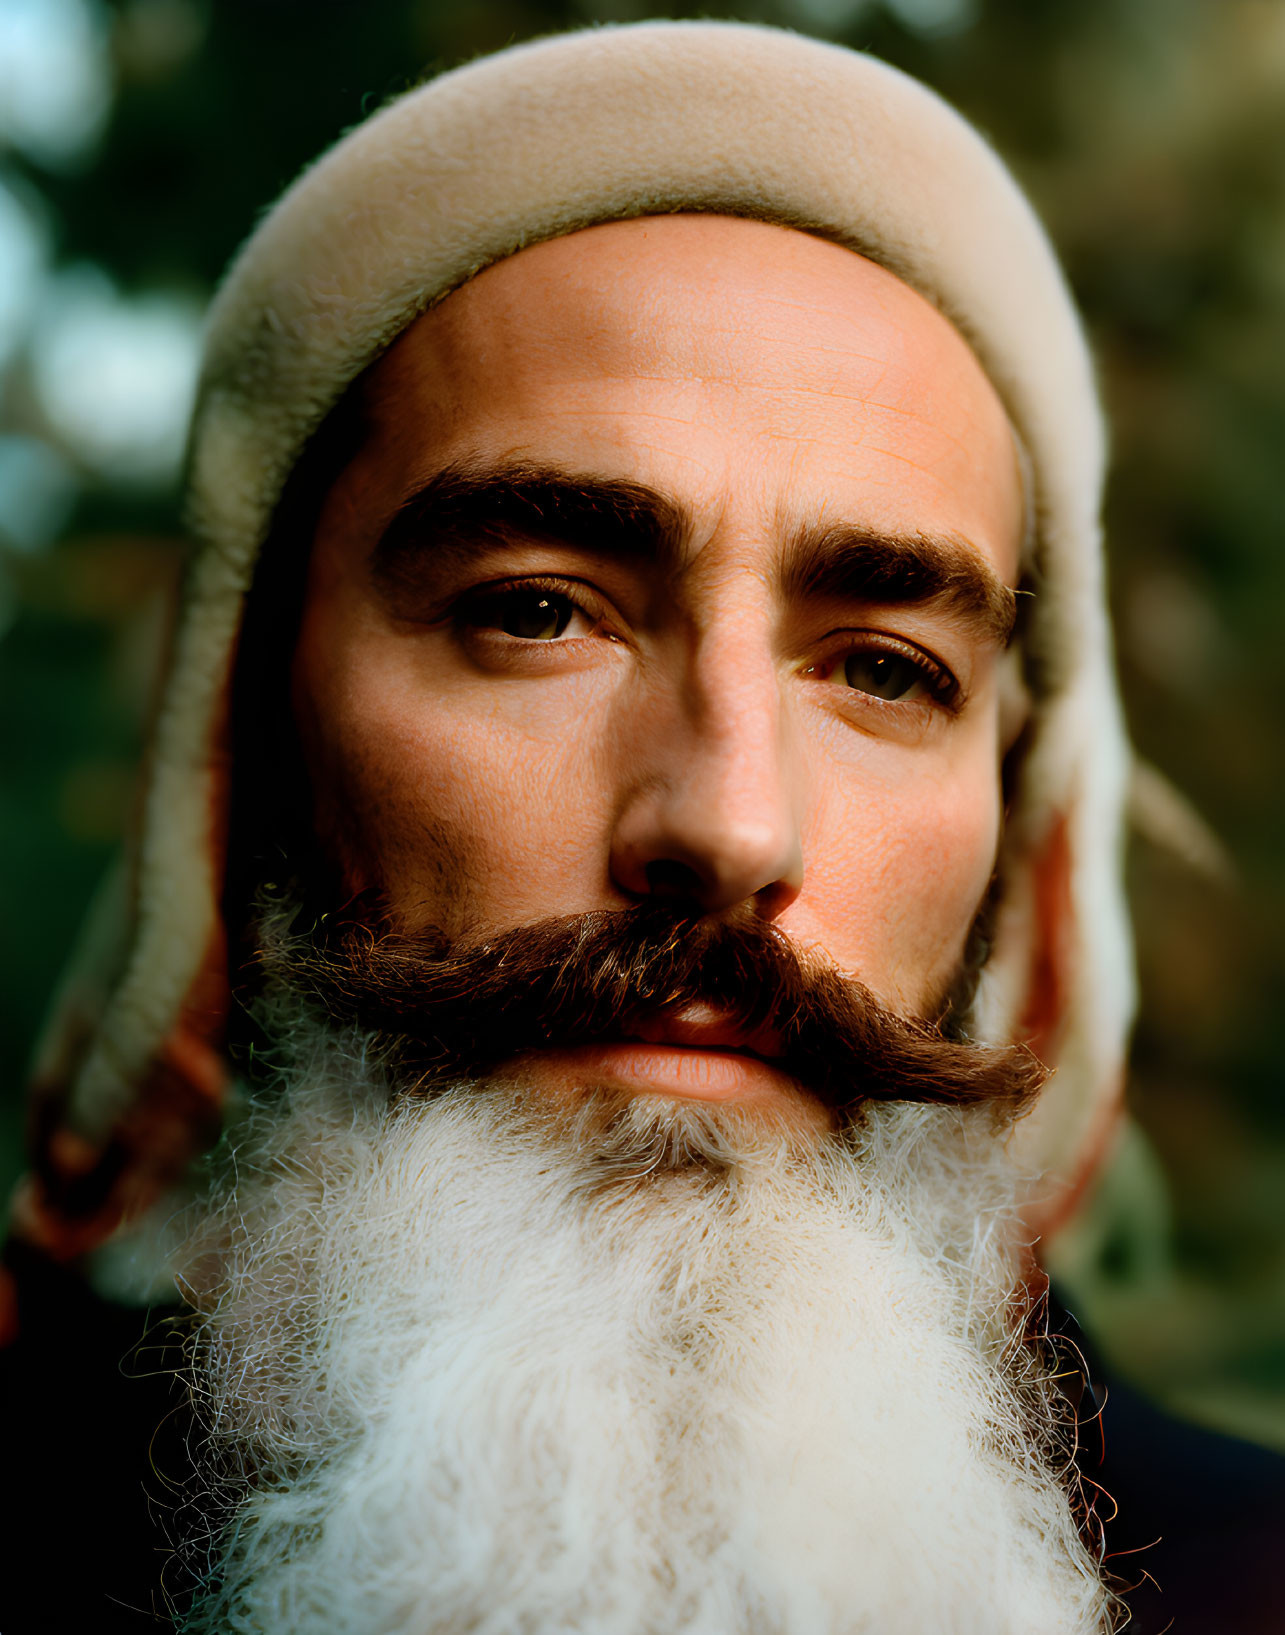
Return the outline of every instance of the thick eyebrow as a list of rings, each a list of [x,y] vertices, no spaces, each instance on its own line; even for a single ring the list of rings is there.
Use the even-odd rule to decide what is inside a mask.
[[[507,462],[499,466],[463,465],[445,468],[401,505],[374,548],[371,566],[377,581],[394,586],[409,571],[421,550],[471,552],[480,544],[519,537],[545,539],[614,556],[654,560],[668,570],[679,562],[691,522],[679,505],[646,486],[626,480],[580,476],[552,467]]]
[[[481,544],[520,537],[544,539],[608,555],[655,562],[661,571],[672,572],[680,565],[694,531],[692,518],[681,504],[648,486],[625,479],[581,475],[553,466],[523,462],[472,463],[447,466],[401,504],[374,548],[371,568],[377,583],[392,591],[413,577],[425,549],[439,560],[444,553],[472,554]],[[886,605],[939,603],[983,640],[1006,647],[1016,620],[1016,597],[973,547],[953,535],[891,534],[843,524],[802,530],[782,559],[781,590],[786,599],[836,599]]]
[[[937,604],[982,640],[1004,649],[1012,638],[1017,612],[1016,595],[986,562],[979,551],[954,534],[884,533],[843,524],[801,532],[783,563],[782,584],[786,597],[802,599],[833,599],[892,605]]]

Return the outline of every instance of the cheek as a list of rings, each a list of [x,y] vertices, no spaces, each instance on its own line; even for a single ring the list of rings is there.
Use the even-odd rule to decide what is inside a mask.
[[[994,750],[942,775],[863,779],[858,789],[833,786],[817,809],[805,853],[808,865],[799,911],[810,919],[816,938],[843,968],[862,978],[887,1004],[917,1012],[951,979],[965,950],[968,934],[991,878],[997,852],[1001,811]]]
[[[317,832],[340,866],[348,889],[378,886],[402,921],[459,934],[477,924],[514,923],[587,899],[595,869],[602,805],[589,759],[579,747],[585,740],[583,712],[576,734],[552,711],[487,708],[476,699],[429,691],[416,663],[405,665],[396,651],[333,656],[324,668],[309,665],[303,642],[296,671],[296,711],[314,784]]]

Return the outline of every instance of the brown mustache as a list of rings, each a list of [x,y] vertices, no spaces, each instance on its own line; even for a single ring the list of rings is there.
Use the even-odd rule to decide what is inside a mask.
[[[821,963],[802,958],[781,931],[755,917],[719,920],[685,914],[663,898],[623,911],[599,911],[522,925],[475,945],[459,945],[435,931],[409,933],[394,928],[370,902],[359,899],[258,958],[334,1019],[373,1030],[393,1046],[401,1063],[421,1073],[425,1086],[484,1076],[506,1060],[535,1049],[629,1039],[643,1023],[688,1004],[709,1005],[747,1036],[772,1036],[771,1062],[837,1111],[851,1111],[867,1100],[898,1100],[964,1107],[988,1103],[1010,1117],[1023,1109],[1043,1085],[1048,1072],[1025,1046],[985,1047],[944,1036],[938,1026],[890,1013],[862,984]]]

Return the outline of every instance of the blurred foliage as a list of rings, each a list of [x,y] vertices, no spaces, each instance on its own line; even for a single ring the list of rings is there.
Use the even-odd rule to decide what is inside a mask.
[[[1138,748],[1205,813],[1233,859],[1233,883],[1202,876],[1141,842],[1130,857],[1143,999],[1129,1096],[1149,1146],[1128,1143],[1061,1261],[1083,1315],[1118,1368],[1196,1413],[1285,1442],[1285,823],[1285,630],[1285,486],[1278,466],[1285,425],[1285,2],[1274,0],[755,0],[735,11],[865,47],[932,83],[993,137],[1037,202],[1059,247],[1094,339],[1115,440],[1107,523],[1122,684]],[[78,157],[42,161],[12,144],[2,174],[39,211],[55,268],[84,261],[107,269],[124,295],[158,289],[204,298],[258,213],[325,143],[421,75],[550,28],[650,14],[631,0],[479,0],[458,6],[436,0],[121,0],[96,6],[114,94],[102,136]],[[126,822],[180,532],[174,488],[118,482],[63,440],[77,495],[69,522],[44,551],[0,542],[0,742],[3,746],[0,1007],[4,1179],[17,1171],[23,1061],[81,911]],[[21,350],[0,381],[0,431],[56,442]],[[731,15],[709,3],[667,15]]]

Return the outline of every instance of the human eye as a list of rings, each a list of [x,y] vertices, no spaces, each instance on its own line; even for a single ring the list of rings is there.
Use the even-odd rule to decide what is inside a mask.
[[[815,678],[842,687],[863,698],[891,705],[934,704],[953,710],[958,704],[961,690],[958,681],[943,664],[919,647],[883,633],[857,633],[845,646],[821,662],[810,666],[807,673]]]
[[[577,596],[568,588],[531,581],[478,587],[459,598],[453,610],[453,622],[460,633],[506,637],[529,643],[549,643],[570,637],[592,635],[602,625],[602,611],[592,605],[586,587],[576,586]]]

